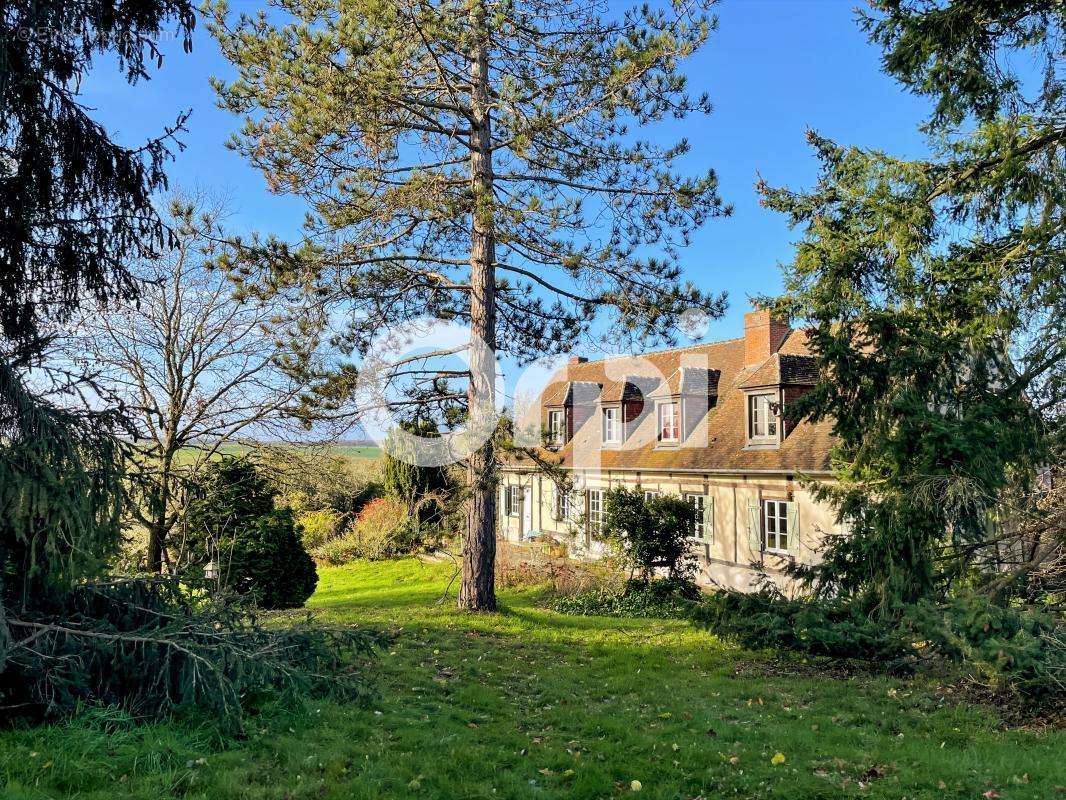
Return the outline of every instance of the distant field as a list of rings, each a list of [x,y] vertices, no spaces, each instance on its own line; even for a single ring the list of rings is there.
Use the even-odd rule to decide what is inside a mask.
[[[381,448],[374,445],[351,445],[339,444],[332,447],[337,454],[347,458],[360,458],[375,459],[381,457]]]
[[[338,455],[347,459],[377,459],[381,457],[381,448],[375,445],[349,444],[339,443],[329,448]],[[230,444],[221,446],[219,452],[228,455],[238,455],[248,451],[248,446],[240,444]],[[192,451],[187,451],[186,458],[192,458]]]

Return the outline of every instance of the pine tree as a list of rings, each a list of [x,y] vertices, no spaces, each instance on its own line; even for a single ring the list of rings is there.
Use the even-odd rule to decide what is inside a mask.
[[[273,4],[277,13],[229,17],[224,3],[216,5],[212,30],[238,73],[235,81],[215,83],[223,105],[247,120],[231,144],[263,172],[272,190],[304,197],[310,205],[305,242],[297,249],[269,241],[259,252],[271,265],[270,288],[302,286],[319,302],[344,311],[352,322],[337,343],[347,352],[364,355],[377,334],[396,331],[412,318],[428,316],[468,323],[472,334],[465,390],[441,386],[439,369],[417,359],[392,375],[394,381],[442,388],[438,394],[465,407],[472,429],[485,428],[495,406],[493,353],[498,350],[524,360],[568,350],[600,311],[609,311],[616,346],[625,334],[654,341],[666,337],[677,314],[692,307],[720,315],[724,300],[678,280],[677,249],[703,221],[728,211],[719,200],[714,172],[690,179],[677,173],[675,165],[691,148],[686,140],[664,147],[635,138],[631,127],[711,110],[706,97],[691,98],[678,63],[704,44],[713,25],[702,2],[677,2],[665,11],[643,7],[606,18],[598,5],[568,0],[442,0],[438,2],[333,1]],[[467,457],[470,504],[464,544],[460,607],[494,609],[496,446],[491,439]],[[433,401],[408,385],[420,405]]]
[[[804,228],[779,307],[812,323],[811,342],[823,365],[823,381],[791,409],[796,417],[832,418],[838,438],[836,483],[819,486],[817,493],[835,504],[850,533],[831,541],[821,566],[799,571],[826,595],[856,597],[877,613],[892,613],[901,605],[946,592],[1000,536],[989,520],[1007,486],[1024,487],[1045,458],[1049,427],[1061,426],[1066,355],[1066,294],[1063,282],[1066,116],[1061,68],[1066,50],[1063,5],[1039,0],[957,0],[944,4],[876,0],[862,24],[884,51],[883,67],[908,89],[933,99],[934,110],[926,126],[934,156],[916,161],[838,144],[812,133],[809,137],[823,166],[819,183],[807,193],[762,187],[766,204]],[[1044,67],[1042,76],[1030,81],[1008,68],[1022,56]]]

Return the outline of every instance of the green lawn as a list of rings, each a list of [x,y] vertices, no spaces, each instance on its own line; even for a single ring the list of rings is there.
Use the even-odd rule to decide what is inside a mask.
[[[535,593],[504,592],[502,612],[478,617],[453,611],[452,601],[436,606],[451,568],[408,561],[324,570],[312,606],[331,621],[371,624],[392,630],[396,638],[375,671],[380,695],[368,708],[317,701],[301,714],[265,713],[252,719],[247,740],[223,745],[208,726],[175,723],[132,726],[97,715],[67,723],[0,734],[0,797],[7,798],[338,798],[722,798],[1053,798],[1066,796],[1066,734],[999,730],[991,711],[941,703],[917,684],[877,678],[834,679],[797,675],[678,622],[564,617],[537,608]]]

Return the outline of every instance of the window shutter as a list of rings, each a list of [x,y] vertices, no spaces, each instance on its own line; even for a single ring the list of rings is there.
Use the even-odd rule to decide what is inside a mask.
[[[748,526],[749,542],[753,555],[759,553],[762,549],[762,544],[759,503],[755,500],[750,500],[748,506]]]
[[[798,504],[790,501],[787,505],[787,529],[788,537],[787,541],[789,554],[795,557],[799,557],[800,553],[800,543],[801,539],[798,518]]]
[[[714,527],[714,497],[705,497],[704,502],[703,514],[704,540],[709,543],[713,543],[715,534]]]

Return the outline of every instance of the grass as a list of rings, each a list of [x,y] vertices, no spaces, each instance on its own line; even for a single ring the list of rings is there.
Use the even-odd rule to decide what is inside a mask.
[[[376,459],[381,457],[382,452],[379,447],[371,445],[360,445],[336,444],[331,447],[332,452],[343,457],[351,459]]]
[[[322,799],[397,798],[859,798],[1007,798],[1066,798],[1066,736],[1061,732],[999,730],[992,710],[943,702],[920,683],[868,677],[843,680],[779,669],[781,664],[730,646],[681,622],[564,617],[538,608],[536,591],[502,593],[502,612],[470,616],[438,604],[451,568],[408,560],[326,569],[311,604],[325,619],[384,627],[396,635],[375,673],[380,697],[367,707],[315,702],[297,715],[269,709],[251,719],[247,740],[222,742],[210,726],[187,721],[133,725],[116,712],[91,712],[65,723],[0,733],[0,795],[6,800],[71,797],[86,798]]]

